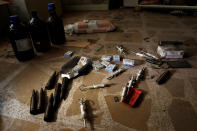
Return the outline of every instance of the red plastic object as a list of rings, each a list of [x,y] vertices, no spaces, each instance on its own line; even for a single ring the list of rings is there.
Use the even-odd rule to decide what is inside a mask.
[[[142,91],[134,88],[131,88],[131,89],[123,101],[123,103],[127,104],[128,105],[133,107],[138,99],[142,93]]]

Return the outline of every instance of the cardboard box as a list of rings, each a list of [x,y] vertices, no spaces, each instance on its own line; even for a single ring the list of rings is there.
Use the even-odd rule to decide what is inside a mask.
[[[182,42],[170,41],[160,41],[158,44],[157,52],[160,56],[162,58],[183,58],[184,55],[183,44]]]

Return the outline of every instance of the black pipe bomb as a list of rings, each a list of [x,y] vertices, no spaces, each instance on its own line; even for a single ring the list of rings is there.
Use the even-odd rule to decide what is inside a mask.
[[[45,89],[49,90],[53,89],[56,84],[58,76],[58,74],[55,70],[54,72],[48,81],[45,87]]]
[[[69,79],[65,77],[64,79],[63,77],[62,83],[62,87],[60,97],[62,101],[66,96],[68,90],[69,80]]]
[[[54,100],[53,95],[53,92],[50,96],[46,110],[44,116],[44,121],[49,122],[53,121],[54,117],[54,113],[53,104]]]
[[[159,85],[165,83],[169,78],[171,74],[170,71],[166,71],[160,75],[156,81],[157,84]]]
[[[43,113],[45,110],[45,103],[46,105],[45,100],[46,95],[42,87],[40,90],[40,92],[38,102],[38,107],[37,108],[39,113]]]
[[[61,86],[63,86],[59,83],[58,83],[55,89],[54,96],[54,100],[53,105],[54,109],[57,109],[59,104],[60,104],[60,99],[61,101],[60,97],[61,91]]]
[[[37,98],[38,96],[36,91],[34,90],[33,89],[30,103],[30,114],[35,115],[37,114]]]

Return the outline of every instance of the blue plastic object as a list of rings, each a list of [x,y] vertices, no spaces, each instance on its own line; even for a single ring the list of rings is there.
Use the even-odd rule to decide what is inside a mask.
[[[19,22],[19,18],[18,15],[14,15],[9,17],[10,19],[10,23],[18,23]]]
[[[55,4],[53,3],[49,3],[48,6],[48,10],[55,10]]]

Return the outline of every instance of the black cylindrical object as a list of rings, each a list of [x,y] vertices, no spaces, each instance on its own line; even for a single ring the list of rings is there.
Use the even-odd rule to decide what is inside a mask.
[[[44,116],[44,121],[49,122],[53,121],[54,117],[54,112],[53,103],[54,101],[53,92],[50,96],[47,106]]]
[[[30,103],[30,114],[35,115],[37,114],[37,108],[38,96],[36,91],[34,90],[33,89]]]
[[[63,77],[62,84],[61,94],[60,97],[62,101],[65,97],[66,97],[68,89],[69,81],[69,79],[65,77],[64,79]]]
[[[51,46],[48,34],[47,27],[46,23],[40,19],[39,18],[36,11],[32,11],[32,19],[30,21],[30,31],[34,46],[36,50],[36,51],[40,52],[44,52],[50,49]]]
[[[9,39],[16,57],[19,61],[26,61],[32,59],[35,55],[31,39],[30,40],[30,35],[27,26],[23,25],[25,24],[20,23],[19,17],[16,15],[12,16],[10,16],[10,23],[8,35]]]
[[[171,73],[169,72],[171,71],[166,71],[160,75],[156,81],[156,83],[160,85],[161,84],[165,83],[169,78]]]
[[[38,102],[38,107],[37,108],[39,113],[43,113],[45,110],[45,103],[46,105],[45,101],[46,95],[42,87],[40,90],[40,92]]]
[[[58,83],[55,89],[54,96],[54,104],[53,102],[54,109],[57,109],[59,105],[61,100],[60,98],[61,90],[61,86],[63,86],[59,83]]]
[[[53,3],[49,3],[48,6],[49,14],[48,23],[47,21],[48,27],[48,29],[51,41],[54,45],[57,45],[64,44],[66,40],[64,29],[64,27],[62,19],[56,14],[55,8],[55,4]]]
[[[50,78],[49,79],[45,87],[45,89],[50,90],[54,88],[56,84],[58,78],[58,74],[55,70],[54,72]]]

